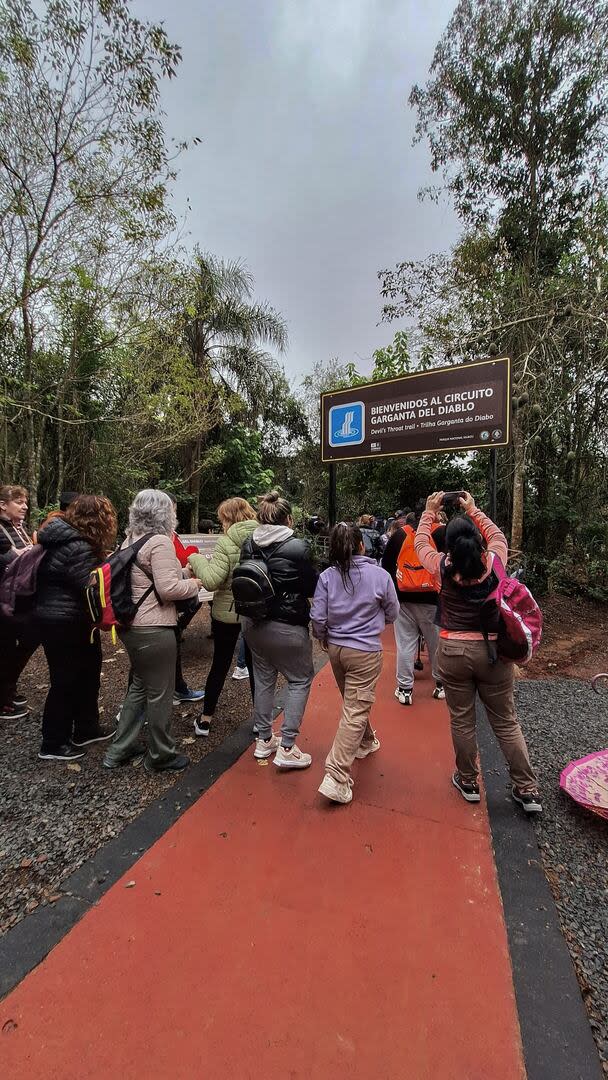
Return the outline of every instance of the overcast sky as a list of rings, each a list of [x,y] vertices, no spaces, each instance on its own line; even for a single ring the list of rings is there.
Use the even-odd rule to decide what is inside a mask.
[[[227,258],[244,258],[255,277],[257,296],[279,308],[289,324],[290,347],[284,362],[288,376],[295,382],[318,360],[336,356],[369,373],[372,350],[390,341],[399,324],[380,325],[381,302],[376,271],[401,259],[421,257],[450,246],[458,234],[457,224],[448,204],[419,203],[417,189],[431,180],[427,147],[411,147],[414,117],[406,102],[412,82],[424,82],[436,43],[455,5],[449,0],[224,0],[137,0],[138,15],[163,22],[170,38],[181,45],[184,59],[177,78],[163,90],[167,135],[178,138],[199,135],[204,142],[182,157],[177,188],[178,210],[190,199],[189,242]]]

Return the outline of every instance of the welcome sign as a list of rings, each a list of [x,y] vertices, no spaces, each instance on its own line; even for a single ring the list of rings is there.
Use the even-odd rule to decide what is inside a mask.
[[[509,358],[501,357],[431,370],[381,382],[371,383],[321,394],[322,438],[322,461],[327,463],[407,454],[463,451],[508,445],[510,437],[510,419],[511,379]]]

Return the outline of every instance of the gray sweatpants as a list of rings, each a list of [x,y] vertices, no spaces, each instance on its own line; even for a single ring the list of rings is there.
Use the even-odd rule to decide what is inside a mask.
[[[416,656],[418,636],[422,634],[427,647],[433,675],[436,681],[439,677],[436,664],[436,655],[439,638],[439,628],[434,622],[436,611],[436,604],[416,603],[401,603],[398,617],[394,624],[397,653],[396,673],[398,687],[410,691],[414,684],[414,664]]]
[[[175,631],[172,627],[143,627],[120,630],[120,637],[128,653],[133,673],[133,678],[121,709],[117,731],[106,755],[108,761],[115,764],[128,757],[139,735],[146,717],[148,722],[147,735],[147,758],[154,768],[175,758],[177,750],[170,733],[177,647]]]
[[[256,622],[242,618],[243,634],[252,654],[255,682],[254,723],[258,726],[259,738],[268,739],[272,732],[274,701],[278,673],[282,674],[288,682],[281,730],[281,743],[286,749],[294,745],[298,734],[310,691],[314,672],[312,658],[312,645],[307,628],[271,620]]]

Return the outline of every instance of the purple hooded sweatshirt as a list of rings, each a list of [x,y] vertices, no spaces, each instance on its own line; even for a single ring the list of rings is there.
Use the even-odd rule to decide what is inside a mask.
[[[388,573],[369,557],[358,555],[353,558],[346,588],[338,567],[333,566],[321,573],[315,592],[311,610],[311,616],[314,636],[322,641],[342,647],[346,647],[366,652],[378,652],[382,650],[381,636],[386,624],[394,622],[398,615],[400,606],[393,583]]]

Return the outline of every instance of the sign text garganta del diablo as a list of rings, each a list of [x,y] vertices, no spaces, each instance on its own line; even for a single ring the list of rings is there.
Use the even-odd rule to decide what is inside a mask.
[[[462,451],[507,445],[510,437],[510,358],[501,357],[426,371],[381,382],[371,383],[321,394],[322,432],[322,461],[330,462],[405,454]]]

